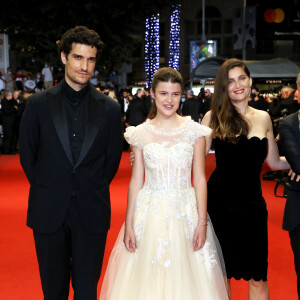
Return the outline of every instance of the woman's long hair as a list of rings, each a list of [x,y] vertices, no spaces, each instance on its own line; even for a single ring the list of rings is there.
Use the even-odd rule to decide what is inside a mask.
[[[214,91],[213,97],[211,105],[211,113],[210,124],[209,124],[213,131],[213,135],[222,139],[228,138],[231,142],[236,142],[237,136],[242,135],[248,136],[250,129],[250,125],[244,118],[236,109],[233,104],[232,104],[228,94],[228,85],[229,83],[228,74],[231,69],[238,67],[244,70],[247,76],[250,77],[250,73],[246,65],[240,60],[232,58],[225,61],[220,68],[217,74],[215,82]]]
[[[183,80],[181,74],[176,70],[172,68],[166,67],[162,68],[161,68],[157,71],[154,74],[151,86],[152,91],[155,92],[156,88],[159,83],[160,82],[164,82],[179,83],[181,87],[181,91],[183,88]],[[147,117],[148,119],[152,119],[155,117],[157,113],[157,109],[155,101],[153,101],[150,111]],[[179,109],[178,107],[177,113],[179,113]]]

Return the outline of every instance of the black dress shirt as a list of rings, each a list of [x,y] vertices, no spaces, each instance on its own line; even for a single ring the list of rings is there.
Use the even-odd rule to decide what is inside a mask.
[[[63,100],[65,105],[67,121],[69,131],[70,141],[72,153],[73,162],[75,163],[79,157],[82,145],[84,140],[86,127],[87,126],[88,116],[89,99],[90,95],[89,88],[89,84],[80,91],[76,91],[67,84],[67,82],[64,82],[63,91]]]

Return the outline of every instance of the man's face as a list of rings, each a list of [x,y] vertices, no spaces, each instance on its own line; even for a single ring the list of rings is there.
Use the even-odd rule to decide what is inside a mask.
[[[252,88],[251,93],[257,95],[258,93],[256,89],[254,88]]]
[[[123,98],[127,98],[128,96],[128,95],[127,91],[123,91]]]
[[[138,92],[137,95],[140,99],[144,94],[143,90],[142,90]]]
[[[19,91],[14,91],[13,96],[14,99],[17,100],[19,96]]]
[[[96,62],[97,48],[82,44],[77,43],[73,43],[71,52],[66,56],[64,52],[61,52],[61,59],[65,67],[65,79],[70,86],[75,90],[80,90],[88,83],[91,78],[93,74]]]
[[[206,89],[205,92],[205,97],[211,98],[209,97],[211,97],[211,93],[209,89]]]

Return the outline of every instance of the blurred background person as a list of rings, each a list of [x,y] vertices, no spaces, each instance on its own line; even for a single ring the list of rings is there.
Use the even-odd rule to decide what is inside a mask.
[[[186,92],[186,95],[185,100],[182,106],[182,116],[191,116],[191,117],[195,122],[199,122],[200,120],[199,116],[200,112],[200,101],[196,98],[194,97],[194,93],[192,89],[188,89]]]
[[[143,98],[145,102],[145,103],[149,114],[153,101],[151,97],[150,90],[150,88],[144,88],[144,93]]]
[[[0,73],[0,92],[5,90],[5,77],[2,73],[1,71]]]
[[[48,89],[53,87],[53,67],[50,66],[48,61],[45,61],[45,63],[44,68],[43,68],[41,73],[42,75],[42,80],[44,84],[45,89]]]
[[[269,103],[261,96],[257,87],[253,87],[251,90],[251,95],[252,101],[251,99],[248,103],[248,105],[252,107],[260,110],[269,111]]]
[[[36,83],[35,82],[32,78],[32,77],[29,73],[25,81],[24,82],[24,91],[30,93],[36,92],[35,91],[36,87]]]
[[[35,75],[36,88],[35,92],[39,92],[43,91],[43,85],[42,74],[39,72],[38,71]]]
[[[20,93],[22,93],[24,88],[24,77],[21,69],[19,68],[18,68],[16,73],[15,76],[15,81],[16,89],[19,90]]]
[[[269,112],[272,117],[277,118],[283,117],[291,114],[297,111],[299,107],[298,102],[294,99],[295,89],[290,86],[285,86],[281,88],[280,94],[278,97],[277,102],[269,98],[270,103],[269,104]]]
[[[144,99],[142,98],[144,93],[142,89],[137,89],[136,93],[134,97],[129,103],[129,105],[125,115],[126,115],[126,126],[136,126],[144,122],[148,116],[148,112]]]
[[[98,85],[99,81],[99,71],[96,69],[95,69],[92,76],[90,80],[90,83],[96,87]]]
[[[211,104],[212,100],[212,94],[210,90],[209,89],[205,89],[203,93],[203,95],[201,99],[200,100],[200,118],[202,119],[204,116],[210,109]]]
[[[108,96],[109,97],[114,100],[117,101],[118,101],[117,98],[117,97],[113,88],[110,87],[109,89]]]
[[[15,134],[16,134],[15,130],[18,107],[18,103],[17,102],[13,97],[13,92],[9,90],[8,90],[6,91],[5,92],[5,97],[2,99],[1,104],[2,117],[3,131],[3,138],[2,153],[7,155],[14,154],[15,155],[13,142],[15,141]]]
[[[7,71],[5,75],[5,90],[7,90],[12,92],[14,89],[14,79],[12,71],[12,69],[13,68],[9,67],[8,66]]]

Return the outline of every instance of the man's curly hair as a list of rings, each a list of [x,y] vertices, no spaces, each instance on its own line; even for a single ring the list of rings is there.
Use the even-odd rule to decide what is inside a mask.
[[[97,49],[97,58],[99,57],[102,51],[103,47],[103,43],[101,40],[100,36],[93,30],[86,28],[88,27],[82,26],[77,26],[75,27],[70,29],[62,36],[61,40],[57,42],[58,51],[59,53],[64,52],[66,56],[66,58],[71,51],[73,42],[74,43],[83,44],[89,46],[98,48]]]

